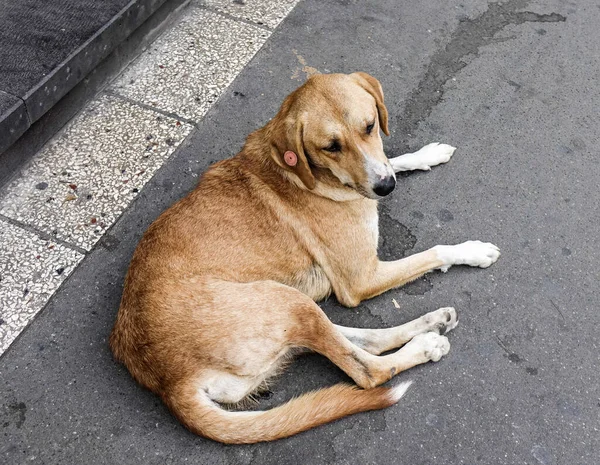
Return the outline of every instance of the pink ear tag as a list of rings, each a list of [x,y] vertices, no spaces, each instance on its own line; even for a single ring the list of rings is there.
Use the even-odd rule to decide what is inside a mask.
[[[286,151],[284,154],[284,159],[287,165],[292,166],[292,167],[296,165],[298,160],[297,155],[292,151]]]

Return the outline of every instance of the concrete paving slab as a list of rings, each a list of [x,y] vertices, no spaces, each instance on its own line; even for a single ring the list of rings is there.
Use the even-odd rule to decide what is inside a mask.
[[[19,334],[44,306],[51,296],[82,259],[83,255],[59,244],[40,238],[35,234],[0,219],[0,251],[0,354],[2,354]]]
[[[208,7],[230,15],[234,17],[244,19],[255,23],[259,25],[264,25],[274,29],[289,13],[299,0],[239,0],[235,1],[225,0],[196,0],[192,4],[200,6]]]
[[[23,173],[8,186],[0,198],[0,213],[15,220],[36,228],[88,251],[112,225],[135,196],[192,129],[190,125],[156,113],[113,96],[103,96],[93,102],[35,157]]]
[[[172,114],[198,122],[223,91],[263,44],[270,34],[267,30],[234,20],[201,8],[191,8],[175,27],[155,42],[150,50],[139,58],[111,87],[112,91],[131,99]]]

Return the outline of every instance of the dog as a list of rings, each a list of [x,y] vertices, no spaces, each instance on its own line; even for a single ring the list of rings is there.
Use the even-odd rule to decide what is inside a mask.
[[[441,308],[403,325],[385,329],[360,329],[334,325],[316,303],[333,293],[339,302],[348,307],[414,280],[428,272],[460,264],[486,268],[500,258],[497,246],[475,240],[456,245],[441,245],[396,261],[379,261],[377,200],[394,191],[397,171],[425,170],[449,160],[455,149],[445,144],[429,144],[417,152],[388,159],[384,153],[380,131],[389,136],[388,115],[380,82],[364,72],[350,74],[314,75],[285,99],[277,115],[262,128],[250,134],[240,153],[207,169],[195,190],[164,212],[146,231],[132,257],[110,345],[116,359],[123,362],[135,380],[161,397],[173,414],[193,433],[225,443],[251,443],[280,439],[354,413],[393,406],[403,395],[410,383],[382,387],[395,375],[416,365],[438,360],[450,350],[445,333],[458,324],[454,308]],[[226,409],[260,390],[299,347],[325,355],[357,384],[340,384],[306,394],[267,411],[234,411]],[[379,355],[398,348],[393,354]]]

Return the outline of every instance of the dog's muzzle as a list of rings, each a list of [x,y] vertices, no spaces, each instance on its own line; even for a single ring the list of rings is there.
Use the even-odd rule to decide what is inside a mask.
[[[377,182],[373,188],[373,192],[379,196],[382,197],[386,196],[391,193],[394,189],[396,184],[396,180],[394,176],[387,176]]]

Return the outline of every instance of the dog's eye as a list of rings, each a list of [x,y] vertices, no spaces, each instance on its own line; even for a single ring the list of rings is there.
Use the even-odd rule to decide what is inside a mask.
[[[329,152],[337,152],[341,151],[341,147],[339,142],[336,140],[337,141],[333,141],[329,146],[323,149]]]
[[[366,127],[366,132],[369,136],[370,135],[374,127],[375,122],[374,124],[374,122],[370,124]]]

